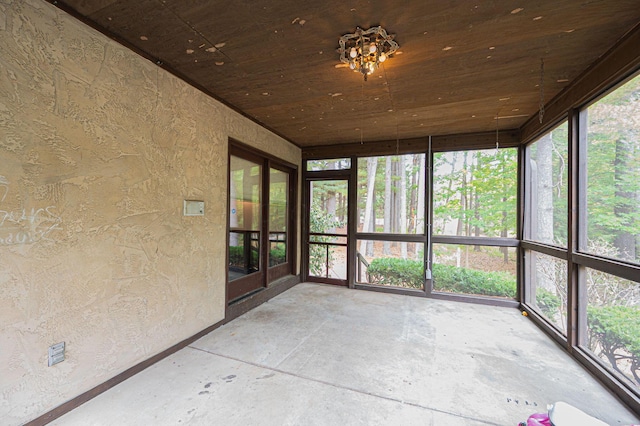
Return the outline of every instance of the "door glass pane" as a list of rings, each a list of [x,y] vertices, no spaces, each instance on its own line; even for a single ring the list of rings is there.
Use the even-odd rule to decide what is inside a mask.
[[[631,281],[590,268],[582,268],[580,272],[583,273],[586,281],[588,296],[587,317],[588,339],[587,343],[589,351],[602,361],[609,369],[629,384],[636,392],[640,391],[640,283]]]
[[[324,180],[320,181],[310,181],[311,206],[309,218],[309,270],[309,275],[317,277],[334,278],[346,280],[346,258],[347,252],[346,247],[348,196],[348,182],[344,180]]]
[[[278,169],[270,168],[269,208],[269,266],[275,266],[287,262],[287,238],[288,208],[289,174]]]
[[[640,136],[640,74],[633,79],[598,101],[583,111],[587,124],[586,163],[586,229],[582,230],[580,245],[581,250],[598,255],[640,264]]]
[[[420,289],[424,289],[424,243],[418,243],[363,240],[358,240],[357,245],[356,282],[387,286]]]
[[[516,237],[517,198],[517,150],[513,148],[439,153],[434,154],[433,192],[433,235],[475,236],[480,237]]]
[[[311,201],[310,224],[310,233],[322,233],[346,235],[348,191],[346,180],[324,180],[310,182]]]
[[[260,267],[259,256],[260,251],[261,197],[261,166],[253,162],[231,155],[230,168],[230,207],[229,218],[230,222],[229,249],[229,279],[232,280],[259,271]]]
[[[567,247],[567,216],[568,184],[568,122],[565,122],[553,130],[547,133],[527,147],[529,160],[527,167],[526,197],[525,238],[539,242],[563,247]]]
[[[433,287],[434,291],[471,295],[490,296],[513,299],[517,298],[517,275],[516,248],[510,247],[498,247],[442,244],[433,244]]]
[[[346,280],[346,259],[347,253],[346,246],[337,246],[329,244],[319,244],[311,243],[309,247],[310,256],[309,263],[309,270],[308,272],[310,276]]]
[[[358,231],[365,233],[424,234],[425,217],[425,154],[411,154],[404,155],[362,158],[358,159]]]

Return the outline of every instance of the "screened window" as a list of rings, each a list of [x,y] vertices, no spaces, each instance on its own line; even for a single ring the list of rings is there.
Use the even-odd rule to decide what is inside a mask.
[[[525,278],[530,294],[529,303],[563,334],[567,335],[567,300],[568,296],[567,273],[567,261],[562,259],[531,250],[526,250],[525,255],[526,268]]]
[[[568,158],[568,123],[565,122],[532,143],[527,148],[526,178],[525,221],[525,239],[556,246],[567,247]]]
[[[517,197],[517,149],[500,149],[498,150],[484,150],[434,153],[433,193],[433,216],[434,235],[470,236],[481,237],[516,237]]]
[[[517,298],[517,276],[516,247],[496,247],[444,244],[433,244],[433,291],[478,296],[487,296],[513,299]]]
[[[362,240],[358,240],[358,247],[360,247],[358,254],[356,270],[356,283],[417,289],[424,289],[424,243],[418,243]],[[389,252],[385,255],[385,245],[388,245]]]
[[[336,159],[310,160],[307,161],[307,171],[316,171],[339,170],[351,169],[351,158],[338,158]]]
[[[640,390],[640,283],[628,280],[590,268],[581,268],[586,284],[588,297],[587,316],[587,349],[609,369],[633,387],[636,391]]]
[[[362,158],[358,158],[358,231],[364,233],[424,234],[425,216],[425,154],[411,154],[407,155]]]
[[[582,111],[582,119],[586,127],[586,173],[583,191],[586,198],[586,228],[582,229],[580,245],[582,251],[619,260],[640,263],[640,75],[639,75]]]

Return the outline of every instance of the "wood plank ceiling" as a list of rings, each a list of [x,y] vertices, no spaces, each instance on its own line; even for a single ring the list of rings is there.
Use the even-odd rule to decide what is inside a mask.
[[[537,114],[540,102],[540,62],[544,60],[543,99],[551,99],[640,21],[639,0],[526,0],[462,1],[422,0],[406,1],[360,0],[356,1],[242,0],[216,2],[205,0],[58,0],[55,4],[131,46],[250,117],[302,147],[490,131],[519,128],[531,116]],[[361,75],[339,66],[337,50],[339,37],[360,27],[364,29],[381,24],[400,43],[400,50],[365,82]]]

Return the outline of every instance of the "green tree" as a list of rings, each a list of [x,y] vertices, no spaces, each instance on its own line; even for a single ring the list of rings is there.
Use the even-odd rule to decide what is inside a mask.
[[[588,238],[590,242],[601,240],[614,245],[618,252],[614,257],[636,262],[640,262],[640,180],[640,75],[588,108],[587,161],[587,188]]]

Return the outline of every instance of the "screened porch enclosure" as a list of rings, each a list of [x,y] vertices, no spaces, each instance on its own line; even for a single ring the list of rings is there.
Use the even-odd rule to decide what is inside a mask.
[[[315,223],[326,221],[341,225],[340,248],[326,244],[320,257],[329,271],[341,261],[342,284],[354,288],[521,308],[524,312],[600,377],[628,401],[637,401],[640,389],[640,77],[637,73],[577,108],[528,141],[512,140],[497,133],[492,149],[488,140],[469,140],[453,149],[435,137],[393,154],[373,155],[370,147],[345,158],[321,158],[317,147],[303,168],[305,181],[316,182],[341,174],[344,185],[330,189],[330,199],[349,200],[341,211],[313,203],[308,236],[313,241]],[[329,193],[317,187],[314,195],[325,199]],[[308,263],[319,262],[314,250],[309,251]],[[323,281],[321,273],[313,279]]]

